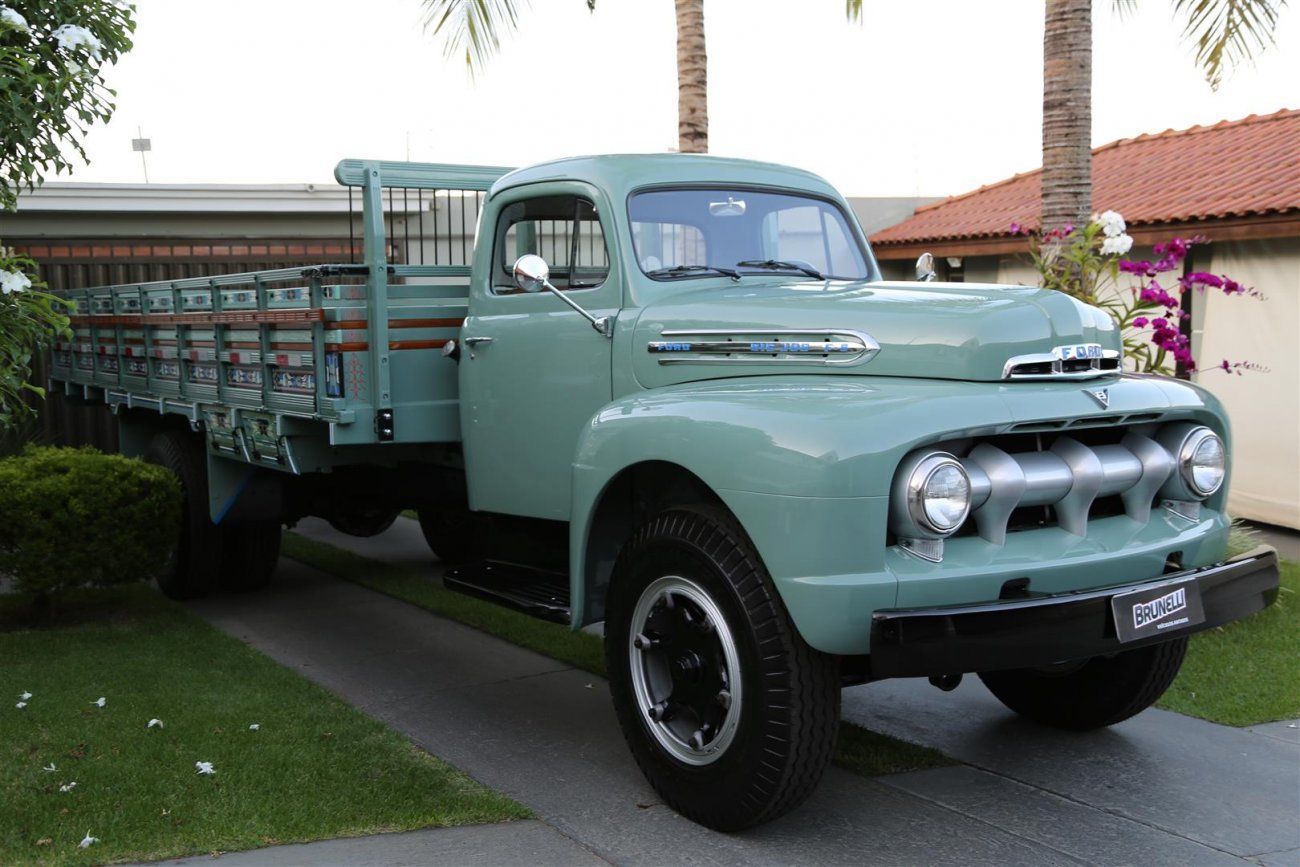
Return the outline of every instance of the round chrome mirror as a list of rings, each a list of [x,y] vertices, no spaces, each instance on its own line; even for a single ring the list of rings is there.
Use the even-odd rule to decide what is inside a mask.
[[[923,282],[929,282],[936,279],[936,270],[935,259],[932,253],[928,252],[924,252],[918,257],[915,267],[916,279]]]
[[[525,254],[517,259],[513,267],[513,276],[515,284],[522,292],[533,293],[542,291],[549,277],[549,268],[545,260],[540,256],[533,254]]]

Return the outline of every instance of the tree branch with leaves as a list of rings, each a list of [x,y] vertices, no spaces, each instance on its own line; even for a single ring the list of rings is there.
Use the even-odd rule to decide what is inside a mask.
[[[0,210],[16,211],[19,193],[36,188],[45,175],[70,169],[74,158],[86,159],[83,140],[93,124],[107,121],[113,113],[115,93],[105,85],[104,71],[132,46],[130,36],[134,29],[134,6],[120,0],[0,0]],[[35,262],[0,246],[0,433],[32,411],[26,397],[44,395],[43,389],[30,381],[33,356],[67,331],[69,305],[45,290]]]

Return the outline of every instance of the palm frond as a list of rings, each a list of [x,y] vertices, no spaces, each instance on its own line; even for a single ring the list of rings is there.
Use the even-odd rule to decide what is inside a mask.
[[[1174,0],[1175,13],[1186,20],[1182,37],[1195,43],[1196,51],[1195,58],[1212,89],[1217,89],[1225,73],[1273,43],[1277,19],[1287,0]]]
[[[520,6],[527,0],[422,0],[425,29],[443,37],[445,54],[450,58],[463,54],[468,71],[473,75],[482,70],[490,58],[499,50],[501,34],[518,28]]]
[[[860,23],[862,20],[863,6],[862,0],[845,0],[845,11],[846,19],[852,23]]]
[[[1121,17],[1128,15],[1135,11],[1137,3],[1136,0],[1113,0],[1113,9],[1115,13]]]

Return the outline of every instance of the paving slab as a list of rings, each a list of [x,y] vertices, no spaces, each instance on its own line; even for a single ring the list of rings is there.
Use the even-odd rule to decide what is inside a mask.
[[[529,820],[495,824],[433,829],[278,846],[221,855],[218,863],[224,867],[292,867],[299,865],[318,867],[402,867],[440,863],[471,867],[494,867],[562,865],[604,865],[608,863],[541,821]],[[181,865],[212,865],[215,859],[206,855],[155,863]]]
[[[1278,739],[1290,743],[1300,744],[1300,720],[1283,720],[1249,727],[1244,730],[1257,734]]]
[[[1266,867],[1300,867],[1300,848],[1274,853],[1268,853],[1256,858],[1260,863]]]
[[[740,835],[718,835],[682,819],[659,802],[636,769],[618,731],[604,680],[288,560],[266,605],[256,597],[228,597],[195,603],[195,611],[359,706],[488,785],[527,804],[550,826],[615,863],[977,863],[1210,864],[1287,858],[1300,844],[1295,819],[1300,813],[1300,756],[1283,723],[1240,731],[1153,710],[1108,731],[1079,735],[1045,729],[1011,715],[972,678],[948,695],[921,681],[890,681],[845,691],[845,717],[876,730],[938,748],[968,764],[868,780],[834,768],[808,804],[782,820]],[[399,519],[392,530],[368,540],[342,536],[320,521],[304,521],[297,532],[376,559],[424,570],[437,581],[437,567],[413,520]]]
[[[845,690],[844,717],[886,734],[931,746],[973,766],[1068,800],[1239,856],[1300,847],[1300,744],[1244,729],[1236,729],[1153,708],[1109,729],[1086,733],[1063,732],[1041,726],[1011,714],[974,677],[967,677],[956,691],[943,693],[922,680],[895,680]]]
[[[662,805],[634,765],[614,718],[605,681],[508,643],[287,560],[280,564],[277,595],[331,598],[340,610],[276,604],[261,608],[255,596],[223,596],[190,603],[199,615],[321,684],[489,786],[528,805],[546,823],[605,859],[622,864],[721,864],[858,863],[876,858],[899,864],[1017,864],[1074,863],[1070,857],[876,781],[833,768],[810,804],[785,819],[741,835],[724,835],[696,826]],[[429,666],[389,664],[404,653],[428,660]],[[339,622],[340,611],[353,621],[345,630]],[[329,651],[330,639],[346,647]]]

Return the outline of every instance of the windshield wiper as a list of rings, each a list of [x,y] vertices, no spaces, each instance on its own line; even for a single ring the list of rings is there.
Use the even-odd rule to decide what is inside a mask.
[[[739,280],[741,277],[740,273],[732,269],[708,265],[679,265],[660,268],[646,272],[647,276],[653,277],[658,276],[676,276],[704,272],[711,272],[729,277],[734,280]]]
[[[788,271],[796,271],[818,280],[826,279],[821,273],[812,268],[795,263],[778,260],[769,259],[765,260],[744,260],[736,263],[736,266],[775,271],[779,270]]]

